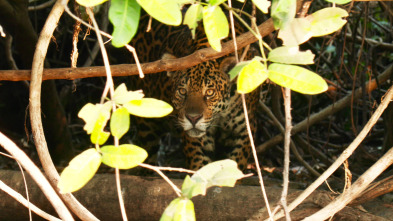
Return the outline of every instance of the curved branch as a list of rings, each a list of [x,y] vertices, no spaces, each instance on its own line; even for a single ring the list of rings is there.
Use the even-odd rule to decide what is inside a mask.
[[[147,74],[179,70],[188,68],[209,60],[216,59],[234,52],[234,47],[233,40],[223,43],[221,52],[218,52],[211,48],[204,48],[197,51],[190,55],[181,58],[161,60],[142,64],[143,73]],[[105,71],[103,66],[98,66],[96,67],[70,68],[46,69],[43,71],[42,80],[59,79],[65,79],[72,80],[80,78],[97,77],[106,76]],[[15,81],[30,80],[30,70],[20,70],[18,71],[12,70],[1,71],[0,80]],[[113,76],[123,76],[138,75],[139,73],[136,64],[122,64],[120,65],[111,65],[111,69],[113,73]],[[256,42],[257,40],[252,33],[248,32],[241,35],[236,39],[238,48],[239,49],[243,48],[252,43]],[[274,31],[273,20],[269,19],[257,27],[263,37]]]
[[[12,155],[23,167],[30,175],[38,185],[55,209],[56,211],[63,220],[73,220],[72,216],[68,210],[48,181],[37,166],[30,160],[25,153],[16,146],[13,142],[0,132],[0,145]]]
[[[59,175],[51,159],[44,135],[41,116],[41,94],[42,76],[44,60],[47,52],[48,46],[54,30],[57,26],[57,24],[64,10],[61,0],[58,0],[52,9],[41,32],[34,55],[31,74],[30,95],[30,102],[29,106],[32,131],[38,154],[44,170],[52,186],[56,187],[59,179]],[[83,220],[98,220],[70,194],[61,194],[62,198],[77,216]],[[70,217],[64,217],[68,220],[73,220],[72,216]]]

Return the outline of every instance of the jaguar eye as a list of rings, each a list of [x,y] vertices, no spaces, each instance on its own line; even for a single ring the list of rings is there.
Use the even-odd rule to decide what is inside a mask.
[[[213,89],[207,89],[205,93],[207,97],[208,96],[213,96],[215,94],[215,90]]]
[[[185,95],[187,94],[187,90],[184,88],[179,88],[178,90],[179,94],[184,96]]]

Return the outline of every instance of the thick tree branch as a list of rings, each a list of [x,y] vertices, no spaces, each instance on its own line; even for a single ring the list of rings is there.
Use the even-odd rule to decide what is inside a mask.
[[[209,60],[216,59],[234,52],[234,47],[233,40],[223,43],[222,51],[218,52],[211,48],[200,49],[192,54],[181,58],[175,59],[160,60],[142,64],[142,69],[145,74],[158,73],[158,72],[179,70],[188,68]],[[106,76],[105,71],[103,66],[98,66],[96,67],[72,68],[44,69],[42,80],[57,79],[67,79],[71,80],[80,78],[97,77]],[[31,76],[30,70],[21,70],[17,71],[13,70],[9,70],[5,71],[0,71],[0,80],[15,81],[30,80]],[[112,65],[111,68],[113,76],[123,76],[138,75],[139,73],[136,64],[122,64],[120,65]],[[239,50],[240,49],[248,45],[257,41],[257,38],[253,36],[250,32],[248,32],[241,35],[236,39]],[[269,19],[257,27],[263,37],[274,31],[272,19]]]

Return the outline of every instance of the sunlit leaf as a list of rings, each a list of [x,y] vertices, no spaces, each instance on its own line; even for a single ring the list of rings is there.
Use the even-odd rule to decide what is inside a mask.
[[[283,45],[290,46],[294,46],[299,45],[305,42],[312,37],[311,27],[311,23],[308,19],[304,18],[295,18],[290,24],[284,27],[279,31],[278,38],[282,39],[283,41]]]
[[[141,8],[139,4],[134,0],[111,0],[111,2],[108,15],[109,19],[112,24],[114,29],[112,35],[113,36],[112,41],[112,45],[116,47],[123,47],[124,45],[129,43],[136,33],[138,27],[140,16],[140,12]]]
[[[200,21],[201,20],[203,15],[202,12],[203,8],[202,5],[198,4],[192,4],[188,9],[185,15],[183,23],[184,25],[188,25],[188,26],[191,31],[193,40],[195,37],[195,31],[198,25],[198,21]]]
[[[276,29],[280,29],[285,27],[291,23],[295,16],[296,12],[296,0],[272,0],[271,13],[271,17],[273,18],[274,26]]]
[[[156,118],[163,117],[171,113],[173,110],[172,106],[171,106],[167,103],[163,101],[152,98],[144,98],[140,100],[133,100],[125,104],[124,105],[124,106],[128,111],[131,114],[141,117],[152,118]]]
[[[180,6],[178,2],[174,0],[137,0],[137,1],[147,13],[157,20],[165,24],[177,26],[181,24],[182,18],[182,14],[180,8]]]
[[[229,72],[230,80],[233,80],[237,75],[238,77],[238,75],[243,68],[245,66],[251,62],[252,61],[242,61],[244,62],[240,62],[235,65],[236,66],[232,68]]]
[[[203,23],[205,32],[208,39],[208,41],[212,48],[217,51],[221,51],[221,40],[227,37],[229,33],[229,26],[228,21],[224,13],[220,7],[218,6],[205,6],[203,9]]]
[[[305,94],[317,94],[326,91],[328,87],[326,81],[321,77],[317,74],[304,68],[298,66],[283,64],[274,63],[268,66],[269,74],[269,79],[279,85],[283,87],[287,87],[294,91]]]
[[[194,205],[192,201],[190,199],[176,198],[169,205],[165,210],[160,219],[160,221],[194,221],[196,220],[195,216]]]
[[[299,46],[284,46],[276,48],[269,52],[268,59],[269,60],[273,62],[283,63],[288,64],[314,64],[313,60],[315,56],[310,50],[304,51],[299,51]]]
[[[348,12],[343,9],[335,7],[331,7],[329,8],[325,8],[318,11],[306,17],[311,21],[311,28],[312,36],[316,37],[318,36],[322,36],[330,34],[340,29],[344,25],[345,25],[347,21],[342,17],[348,17]]]
[[[108,139],[110,135],[110,133],[109,132],[105,132],[100,126],[96,126],[93,130],[90,137],[92,143],[95,144],[101,145],[105,143]]]
[[[129,169],[137,166],[141,163],[146,159],[148,155],[146,150],[135,145],[128,144],[124,144],[117,147],[112,145],[104,146],[101,148],[102,156],[102,162],[107,165],[114,168],[123,169]]]
[[[266,13],[264,14],[268,13],[268,8],[270,7],[271,3],[270,1],[266,0],[252,0],[252,1],[256,6],[256,7],[264,13]]]
[[[237,91],[240,93],[248,93],[252,91],[260,85],[268,78],[267,69],[261,62],[257,60],[253,60],[253,61],[244,66],[241,70],[238,77],[237,82]]]
[[[227,0],[208,0],[208,1],[211,6],[215,6],[220,4],[226,1]]]
[[[128,112],[126,108],[122,107],[113,112],[112,115],[112,116],[110,120],[110,129],[113,136],[118,138],[119,139],[129,130],[130,124],[130,117]]]
[[[107,102],[103,104],[98,104],[94,105],[90,103],[86,104],[78,113],[78,117],[84,120],[85,122],[84,130],[86,130],[88,134],[92,133],[93,129],[98,125],[95,124],[101,125],[101,129],[102,128],[106,125],[106,123],[110,116],[110,113],[112,106],[111,102]]]
[[[126,85],[123,83],[116,88],[113,96],[113,100],[118,104],[123,104],[127,103],[132,100],[138,100],[142,99],[144,95],[142,92],[143,91],[128,91]]]
[[[108,1],[106,0],[76,0],[77,3],[83,6],[88,7],[97,6],[95,5],[103,4],[101,3]]]
[[[96,149],[91,148],[91,149],[86,150],[78,155],[70,161],[69,165],[65,168],[61,174],[60,179],[58,185],[61,193],[68,193],[76,191],[83,187],[94,175],[98,169],[101,163],[101,156]]]
[[[233,187],[238,179],[242,178],[244,176],[242,172],[238,169],[237,164],[235,161],[227,159],[228,160],[223,160],[214,162],[207,165],[203,167],[199,170],[190,178],[186,178],[183,184],[182,189],[182,193],[189,198],[193,197],[200,194],[204,196],[208,187],[215,186],[224,186]]]

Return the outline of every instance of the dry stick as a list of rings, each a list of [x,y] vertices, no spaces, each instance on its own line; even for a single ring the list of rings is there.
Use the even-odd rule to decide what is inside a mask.
[[[12,155],[23,167],[30,175],[33,179],[38,185],[55,209],[56,211],[63,220],[73,220],[71,213],[68,210],[48,181],[38,168],[29,158],[25,153],[21,150],[9,139],[5,135],[0,132],[0,145]]]
[[[158,61],[141,64],[143,72],[146,74],[185,69],[206,61],[218,58],[229,54],[234,51],[233,40],[231,40],[222,44],[222,52],[217,52],[211,48],[207,48],[201,49],[188,56],[176,59],[158,60]],[[72,80],[80,78],[97,77],[106,76],[104,67],[96,67],[70,68],[45,69],[42,78],[43,80],[56,79],[67,79]],[[30,80],[30,70],[8,70],[6,71],[0,71],[0,80],[15,81]],[[111,69],[113,73],[113,76],[127,76],[139,74],[137,65],[133,64],[123,64],[121,65],[111,65]],[[247,32],[236,38],[237,46],[240,49],[258,40],[255,38],[251,32]],[[257,27],[260,32],[262,37],[267,35],[274,31],[273,21],[269,19]]]
[[[2,190],[12,197],[20,203],[26,207],[28,207],[35,213],[43,218],[47,220],[54,221],[61,221],[61,220],[43,211],[27,200],[20,194],[5,184],[5,183],[0,180],[0,189]]]
[[[256,168],[260,168],[259,162],[253,138],[252,133],[249,122],[248,114],[245,97],[245,94],[241,94],[243,108],[245,119],[247,129],[250,141],[252,151],[254,159],[255,159]],[[268,200],[264,184],[261,171],[260,169],[257,169],[258,176],[262,193],[270,219],[271,220],[273,221],[272,214]]]
[[[59,175],[51,159],[48,149],[43,130],[41,116],[41,90],[43,67],[44,61],[47,51],[48,46],[54,30],[57,26],[57,24],[64,10],[64,8],[60,0],[58,0],[53,7],[47,19],[39,37],[34,55],[31,73],[30,96],[30,102],[29,106],[32,131],[37,150],[41,163],[50,183],[56,188],[59,179]],[[82,220],[99,220],[95,217],[74,198],[72,194],[62,194],[60,195],[70,209]],[[65,0],[66,4],[69,0]],[[72,217],[70,217],[71,221]]]
[[[294,126],[292,130],[292,135],[305,130],[312,125],[328,117],[344,108],[350,104],[352,93],[355,100],[361,96],[363,88],[359,88],[333,104],[330,105],[319,112],[312,114],[309,118],[305,119]],[[263,152],[268,148],[275,145],[279,144],[283,139],[283,135],[279,134],[272,138],[268,141],[261,145],[257,147],[257,152]],[[383,73],[378,76],[377,80],[379,84],[380,84],[388,80],[390,76],[393,72],[393,65],[390,65]],[[365,85],[367,92],[373,91],[376,87],[376,81],[375,79]]]
[[[283,181],[283,188],[281,196],[280,202],[285,214],[286,220],[289,221],[291,220],[289,212],[287,206],[287,201],[286,199],[288,194],[289,178],[289,168],[290,154],[291,132],[292,126],[291,105],[291,90],[288,88],[284,88],[284,95],[285,117],[285,123],[284,156],[284,160]]]
[[[393,164],[393,146],[391,149],[361,176],[357,180],[353,185],[338,197],[322,209],[310,216],[304,219],[304,221],[320,220],[324,220],[332,216],[343,208],[354,199],[358,197],[367,187],[372,181],[376,178],[386,169]],[[389,101],[393,98],[393,86],[390,90]]]
[[[383,100],[370,119],[359,134],[355,139],[348,147],[326,171],[315,181],[295,199],[287,208],[291,211],[303,201],[307,197],[319,186],[333,173],[337,170],[344,161],[350,157],[353,152],[363,140],[377,121],[392,99],[393,97],[393,85],[386,94]],[[279,219],[284,215],[282,211],[280,213],[276,214],[275,219]],[[317,220],[323,220],[322,218]]]

